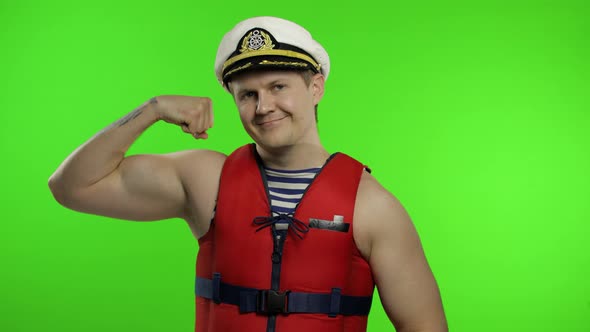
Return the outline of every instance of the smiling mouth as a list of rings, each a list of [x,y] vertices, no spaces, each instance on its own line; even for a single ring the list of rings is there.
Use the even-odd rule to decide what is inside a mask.
[[[285,117],[277,119],[269,120],[262,122],[256,124],[261,126],[265,125],[269,125],[277,122],[287,117],[285,115]]]

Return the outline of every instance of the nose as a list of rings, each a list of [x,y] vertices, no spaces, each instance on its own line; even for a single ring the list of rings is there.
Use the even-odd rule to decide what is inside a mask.
[[[275,106],[274,99],[272,95],[262,92],[258,94],[256,113],[261,115],[266,114],[273,111]]]

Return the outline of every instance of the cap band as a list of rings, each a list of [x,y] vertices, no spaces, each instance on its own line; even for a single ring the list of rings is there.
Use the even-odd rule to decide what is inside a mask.
[[[238,61],[252,57],[255,57],[269,55],[274,55],[283,56],[287,57],[300,59],[310,63],[319,73],[321,66],[312,58],[304,54],[297,52],[288,50],[272,49],[268,49],[266,50],[256,51],[252,51],[245,53],[240,54],[230,58],[223,65],[223,72],[228,67]]]

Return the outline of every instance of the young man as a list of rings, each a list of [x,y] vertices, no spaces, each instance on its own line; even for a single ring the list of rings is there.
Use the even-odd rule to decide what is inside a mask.
[[[256,17],[241,22],[225,35],[219,47],[215,66],[218,80],[234,98],[243,126],[255,143],[241,147],[229,156],[210,150],[194,150],[162,155],[125,156],[125,152],[141,133],[160,120],[177,125],[196,138],[208,139],[207,129],[213,126],[212,102],[207,98],[169,95],[155,97],[95,136],[72,153],[50,178],[49,185],[57,201],[73,210],[129,220],[153,220],[180,218],[186,220],[199,244],[196,287],[196,331],[365,331],[375,284],[386,312],[398,331],[448,331],[438,289],[411,221],[401,204],[373,178],[362,164],[343,154],[329,154],[320,143],[315,112],[324,92],[324,83],[329,73],[329,56],[306,30],[292,22],[272,17]]]

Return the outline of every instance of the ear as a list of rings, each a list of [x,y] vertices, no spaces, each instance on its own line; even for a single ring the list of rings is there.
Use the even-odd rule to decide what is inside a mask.
[[[322,74],[319,73],[314,75],[312,79],[313,97],[314,105],[316,105],[320,102],[323,97],[324,94],[325,78]]]

